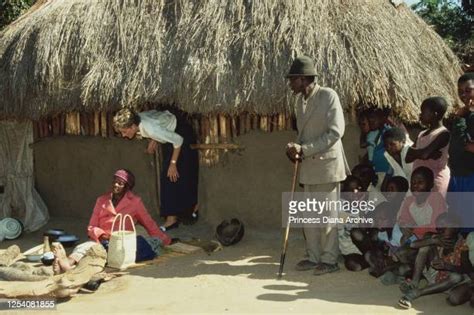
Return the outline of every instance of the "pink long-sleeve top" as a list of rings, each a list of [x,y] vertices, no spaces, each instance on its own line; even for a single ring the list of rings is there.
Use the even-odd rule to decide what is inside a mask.
[[[168,245],[172,242],[168,235],[161,231],[146,209],[140,197],[134,194],[130,191],[127,191],[116,207],[113,206],[111,199],[111,193],[107,193],[99,197],[96,202],[88,227],[88,234],[89,238],[99,243],[99,237],[104,234],[110,237],[113,222],[116,215],[120,213],[123,215],[129,214],[136,225],[137,222],[145,228],[150,236],[157,237],[161,239],[164,245]],[[125,222],[125,229],[132,231],[133,229],[128,218]],[[118,219],[113,229],[116,230],[119,228],[119,221]]]

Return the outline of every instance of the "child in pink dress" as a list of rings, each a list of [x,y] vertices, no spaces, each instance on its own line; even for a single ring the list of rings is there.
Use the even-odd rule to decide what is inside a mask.
[[[434,186],[432,191],[439,192],[445,198],[450,178],[450,171],[447,165],[448,159],[448,150],[450,135],[446,127],[443,126],[442,121],[443,117],[446,112],[448,105],[445,99],[441,97],[431,97],[424,100],[421,107],[420,121],[424,126],[429,127],[419,134],[415,144],[408,150],[405,160],[407,164],[413,162],[413,169],[424,166],[430,169],[434,175]]]

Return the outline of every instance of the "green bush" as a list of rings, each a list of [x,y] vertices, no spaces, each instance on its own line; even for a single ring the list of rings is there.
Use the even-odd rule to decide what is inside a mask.
[[[0,0],[0,29],[7,25],[16,19],[35,3],[36,0]]]
[[[470,0],[421,0],[412,6],[412,9],[425,20],[428,24],[433,26],[435,31],[439,34],[457,55],[466,63],[473,63],[474,31],[473,32],[474,18],[474,1]]]

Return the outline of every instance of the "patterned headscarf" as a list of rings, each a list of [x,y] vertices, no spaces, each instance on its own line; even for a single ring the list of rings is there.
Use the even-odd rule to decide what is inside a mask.
[[[115,172],[114,176],[119,178],[125,181],[128,185],[131,190],[134,187],[135,183],[135,176],[129,171],[125,169],[120,169]]]

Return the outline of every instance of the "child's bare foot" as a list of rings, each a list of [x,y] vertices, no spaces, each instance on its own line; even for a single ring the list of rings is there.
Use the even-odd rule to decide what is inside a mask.
[[[60,267],[58,258],[55,258],[53,263],[52,265],[53,269],[53,273],[56,275],[60,274],[61,273],[61,269]]]
[[[70,261],[66,254],[64,247],[59,243],[55,243],[53,246],[53,253],[55,257],[55,259],[53,263],[53,270],[55,274],[63,273],[64,272],[69,270],[73,268],[73,266]]]
[[[52,249],[52,251],[56,257],[66,257],[66,252],[64,248],[61,243],[57,242],[53,242],[51,247]]]

